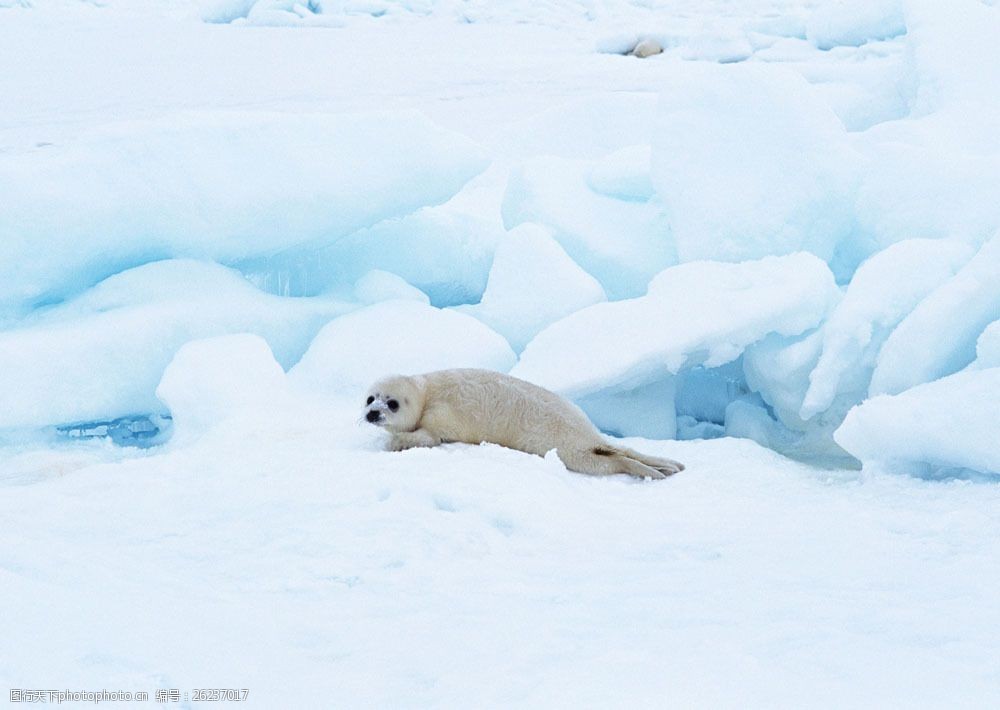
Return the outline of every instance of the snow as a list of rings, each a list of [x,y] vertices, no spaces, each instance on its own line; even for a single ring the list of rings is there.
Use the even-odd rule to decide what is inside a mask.
[[[389,374],[417,374],[428,371],[458,367],[471,367],[507,371],[513,366],[516,356],[504,338],[471,316],[451,310],[440,309],[412,300],[392,300],[366,307],[331,321],[318,333],[301,359],[289,372],[291,383],[302,391],[325,393],[329,395],[357,394],[357,399],[371,383]]]
[[[214,111],[181,113],[160,119],[110,124],[71,144],[50,146],[0,158],[0,188],[9,206],[0,217],[0,302],[8,307],[62,299],[124,268],[169,255],[233,261],[345,235],[388,218],[404,216],[423,206],[446,201],[487,165],[482,154],[468,139],[444,131],[419,114],[410,112],[325,115]],[[45,260],[31,258],[41,239],[48,245]]]
[[[654,485],[578,476],[547,460],[493,447],[453,446],[395,454],[377,452],[349,417],[335,408],[232,426],[225,423],[190,446],[113,464],[71,465],[84,454],[52,452],[31,467],[41,479],[0,497],[5,614],[0,615],[0,633],[18,644],[0,668],[0,684],[31,688],[49,675],[71,688],[101,685],[126,689],[248,687],[248,707],[309,707],[326,704],[446,707],[474,698],[477,706],[659,705],[665,697],[682,704],[721,707],[778,704],[836,707],[899,703],[914,707],[989,704],[998,688],[988,657],[1000,620],[994,601],[1000,502],[997,488],[878,477],[862,482],[797,464],[741,439],[641,444],[644,450],[676,456],[690,465],[684,474]]]
[[[166,260],[145,265],[112,276],[75,299],[44,312],[22,326],[0,332],[0,397],[5,402],[0,415],[0,430],[114,419],[121,416],[162,412],[162,404],[154,397],[157,383],[174,354],[187,341],[208,336],[244,332],[256,333],[267,340],[279,361],[287,367],[297,361],[324,323],[351,309],[347,304],[328,298],[287,299],[260,292],[237,273],[217,264],[188,260]]]
[[[639,295],[653,276],[664,268],[677,262],[670,229],[659,205],[641,200],[642,183],[637,184],[640,194],[626,196],[601,194],[590,187],[588,178],[602,163],[553,157],[540,157],[529,160],[511,174],[502,208],[504,225],[509,229],[526,222],[535,222],[551,229],[557,241],[578,264],[599,280],[609,297],[614,299]]]
[[[361,303],[368,305],[387,300],[415,300],[429,305],[429,297],[418,289],[412,286],[399,276],[390,272],[376,269],[368,272],[354,284],[354,297]]]
[[[680,262],[703,259],[739,261],[808,250],[829,261],[840,244],[851,236],[853,195],[857,157],[841,122],[800,76],[789,70],[755,64],[720,65],[692,63],[680,66],[664,83],[653,143],[653,183],[666,208]]]
[[[606,390],[631,389],[698,365],[718,366],[737,358],[746,347],[773,333],[792,337],[819,324],[840,297],[827,264],[808,253],[735,264],[715,262],[692,262],[664,270],[651,282],[646,297],[589,306],[553,324],[529,343],[511,374],[574,398]]]
[[[951,278],[932,292],[899,324],[886,341],[879,354],[869,389],[871,394],[897,394],[910,387],[948,375],[969,364],[975,357],[976,340],[988,324],[1000,318],[1000,232],[977,252],[968,263]]]
[[[658,707],[990,707],[998,705],[998,449],[1000,154],[998,3],[978,0],[543,0],[0,0],[0,580],[0,686],[134,689],[248,687],[247,707]],[[559,462],[486,444],[384,453],[384,433],[360,420],[364,388],[378,376],[457,365],[512,371],[567,393],[610,437],[688,465],[680,475],[655,483],[571,474]],[[664,50],[646,58],[625,55],[645,38]]]
[[[976,353],[976,358],[970,367],[977,369],[982,369],[992,367],[1000,367],[1000,320],[997,320],[985,328],[977,340]]]
[[[876,396],[851,411],[835,435],[837,442],[867,466],[876,465],[890,471],[930,476],[967,475],[971,473],[1000,475],[1000,450],[997,446],[997,433],[1000,429],[1000,367],[958,373],[926,384],[913,387],[899,394]]]
[[[287,399],[287,384],[284,371],[274,358],[266,341],[256,335],[243,333],[189,341],[180,348],[164,371],[155,395],[167,406],[173,422],[172,447],[187,443],[222,421],[243,410],[253,410],[258,416]],[[246,382],[254,382],[252,389],[246,386]]]
[[[957,272],[973,255],[966,244],[954,241],[913,239],[900,242],[877,253],[858,268],[841,301],[822,327],[822,351],[815,367],[809,375],[809,388],[803,395],[800,416],[805,420],[829,408],[838,395],[850,393],[856,403],[865,397],[880,348],[896,327],[925,297]]]
[[[840,45],[858,46],[872,40],[880,40],[906,33],[906,27],[902,0],[833,0],[820,4],[811,12],[806,23],[806,36],[811,43],[820,49],[828,50]]]
[[[576,264],[544,228],[527,222],[510,231],[499,244],[495,253],[486,289],[479,304],[458,306],[457,310],[475,317],[505,337],[516,352],[520,352],[537,333],[550,324],[580,309],[606,299],[600,283]]]

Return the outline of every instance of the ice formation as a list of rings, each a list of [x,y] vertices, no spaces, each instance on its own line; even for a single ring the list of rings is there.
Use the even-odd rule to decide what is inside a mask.
[[[77,141],[23,154],[0,155],[0,188],[6,206],[0,217],[0,315],[68,297],[124,268],[170,256],[187,256],[233,262],[309,244],[314,247],[390,218],[402,217],[424,206],[445,202],[487,165],[481,150],[466,138],[441,129],[418,112],[334,114],[208,111],[173,114],[166,118],[110,124]],[[44,258],[38,258],[37,244],[45,243]]]
[[[531,339],[546,326],[580,309],[606,299],[600,283],[576,264],[544,228],[529,222],[512,229],[500,243],[495,253],[488,282],[480,303],[456,308],[477,318],[505,337],[516,352],[520,352]]]
[[[319,332],[300,361],[289,372],[289,381],[301,391],[338,395],[349,394],[357,395],[379,378],[394,374],[417,374],[427,371],[458,367],[476,367],[507,372],[517,358],[504,338],[471,316],[446,309],[439,309],[411,300],[395,300],[369,306],[333,320]]]
[[[849,248],[853,229],[853,204],[858,155],[849,142],[843,125],[800,76],[781,67],[743,64],[727,66],[693,63],[676,68],[662,90],[653,143],[653,183],[664,204],[680,262],[702,259],[739,261],[808,250],[825,260],[833,260],[838,248]]]
[[[72,300],[41,313],[19,327],[0,331],[0,369],[8,375],[0,379],[0,398],[5,402],[0,415],[0,429],[41,427],[91,421],[163,411],[154,393],[166,365],[185,342],[207,336],[245,332],[254,333],[266,339],[278,360],[287,367],[299,359],[323,324],[352,308],[348,304],[327,298],[287,299],[260,292],[237,273],[217,264],[188,260],[168,260],[145,265],[114,275]]]

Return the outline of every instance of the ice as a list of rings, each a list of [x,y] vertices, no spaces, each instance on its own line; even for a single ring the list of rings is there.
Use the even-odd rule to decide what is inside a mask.
[[[373,270],[368,272],[357,281],[354,286],[354,297],[361,303],[368,305],[388,300],[413,300],[426,304],[430,302],[428,296],[420,290],[412,286],[396,274],[380,270]]]
[[[1000,135],[996,130],[1000,115],[995,88],[1000,82],[1000,65],[995,56],[996,37],[1000,34],[1000,11],[971,0],[943,4],[913,0],[907,4],[907,55],[913,118],[881,124],[858,138],[860,147],[870,158],[859,194],[858,225],[882,246],[909,237],[958,237],[978,246],[1000,228],[1000,183],[994,178],[1000,171]]]
[[[987,326],[1000,318],[1000,232],[977,252],[965,266],[926,297],[899,325],[888,338],[879,353],[869,390],[870,394],[896,394],[916,385],[948,375],[968,365],[975,357],[976,340]]]
[[[333,395],[357,395],[377,379],[392,374],[419,374],[423,372],[458,367],[475,367],[505,372],[513,366],[516,356],[504,338],[471,316],[451,310],[442,310],[411,300],[384,301],[333,320],[319,332],[301,359],[289,372],[289,380],[298,390]]]
[[[536,222],[551,229],[556,239],[574,261],[599,280],[609,298],[615,299],[636,296],[642,293],[652,276],[677,261],[669,226],[657,201],[643,201],[643,182],[633,177],[629,182],[639,190],[636,195],[623,199],[596,192],[590,186],[590,176],[604,167],[607,163],[549,157],[540,157],[525,162],[522,167],[512,173],[503,204],[504,225],[509,229],[525,222]],[[597,184],[603,189],[610,186],[599,179]],[[624,187],[618,179],[616,187]]]
[[[681,56],[687,60],[698,60],[725,63],[739,62],[748,59],[754,51],[745,29],[739,28],[720,28],[718,23],[707,22],[695,33],[688,39],[683,48]]]
[[[849,395],[855,404],[865,397],[880,348],[893,330],[926,296],[951,277],[969,260],[973,252],[966,244],[952,240],[932,240],[914,239],[900,242],[876,254],[859,267],[848,287],[843,299],[822,327],[822,351],[817,364],[809,376],[809,386],[803,397],[800,415],[804,421],[830,407],[838,395]]]
[[[547,102],[545,109],[515,123],[506,129],[498,142],[506,151],[516,156],[548,155],[576,159],[598,159],[616,151],[637,145],[649,145],[657,112],[656,97],[644,92],[617,92],[610,96],[590,97],[564,101],[552,106]]]
[[[880,40],[896,36],[906,32],[902,0],[830,0],[816,6],[806,20],[806,37],[818,49],[828,50],[840,45],[858,46],[873,40]]]
[[[230,3],[230,23],[205,23],[203,0],[31,0],[0,9],[0,570],[0,688],[132,689],[249,688],[248,707],[638,707],[955,707],[996,706],[1000,516],[996,400],[1000,334],[981,298],[998,272],[961,264],[1000,230],[1000,111],[995,0],[904,0],[906,33],[887,39],[872,18],[890,4],[803,0],[308,0]],[[685,462],[683,473],[657,483],[571,474],[559,462],[488,444],[384,452],[384,433],[359,419],[367,381],[388,371],[468,364],[508,371],[515,355],[500,332],[450,307],[530,294],[560,303],[586,281],[562,254],[624,301],[587,305],[547,326],[526,345],[522,366],[592,379],[575,399],[609,435],[645,434],[625,446]],[[961,281],[971,289],[908,340],[915,364],[942,346],[961,350],[957,373],[858,405],[878,342]],[[643,60],[593,51],[608,36],[659,39],[665,52]],[[531,215],[504,223],[507,184],[530,188]],[[504,242],[530,225],[550,232],[530,255]],[[550,284],[515,286],[534,266],[551,271]],[[836,425],[844,445],[866,465],[832,457]],[[282,376],[313,342],[311,371]],[[547,304],[539,298],[516,306],[527,323]],[[705,263],[767,256],[791,251],[776,262]],[[841,45],[818,50],[820,29]]]
[[[343,290],[346,285],[356,283],[372,270],[393,273],[427,295],[435,306],[441,307],[478,302],[485,288],[494,252],[504,233],[498,208],[507,173],[491,169],[473,180],[445,204],[422,208],[402,218],[385,220],[324,245],[305,244],[281,253],[238,262],[233,264],[262,289],[281,295],[310,295]]]
[[[479,304],[456,307],[461,311],[477,318],[505,337],[516,352],[522,351],[527,343],[543,328],[575,311],[606,299],[601,284],[573,261],[545,228],[526,222],[507,233],[497,248],[486,289]]]
[[[808,428],[799,415],[805,394],[809,386],[809,376],[818,363],[823,345],[823,332],[817,328],[794,338],[772,335],[749,347],[743,359],[746,381],[751,390],[760,394],[780,421],[788,428],[799,430]],[[824,412],[822,417],[816,417],[810,424],[820,426],[825,423],[817,420],[833,415],[838,423],[844,413]]]
[[[249,410],[259,417],[287,403],[288,396],[285,372],[275,359],[266,341],[259,336],[243,333],[190,341],[180,347],[166,368],[155,391],[157,398],[165,404],[173,420],[171,445],[180,446],[187,444],[225,419]]]
[[[587,184],[594,192],[620,200],[646,202],[652,199],[655,193],[651,177],[651,149],[649,145],[637,145],[621,149],[604,157],[593,164],[586,176]]]
[[[659,381],[632,389],[596,393],[580,398],[577,402],[599,429],[614,436],[635,436],[653,439],[674,439],[677,433],[675,398],[675,378],[667,377]]]
[[[253,332],[267,340],[279,361],[287,368],[299,358],[322,325],[351,307],[330,298],[288,299],[261,293],[234,271],[215,264],[190,260],[170,260],[144,265],[109,278],[75,299],[38,315],[31,321],[0,333],[0,395],[5,404],[0,414],[0,429],[27,428],[95,421],[109,421],[122,416],[162,412],[163,407],[154,394],[163,371],[179,347],[189,340],[226,333]]]
[[[675,67],[661,95],[653,147],[653,182],[666,207],[680,262],[705,259],[738,261],[807,250],[831,261],[840,245],[852,235],[857,156],[841,123],[799,74],[774,66],[742,64],[729,66],[691,63]]]
[[[1000,367],[958,373],[936,381],[916,386],[896,395],[875,396],[849,412],[843,424],[835,433],[836,441],[868,467],[932,477],[963,475],[974,473],[1000,475],[1000,449],[997,445],[997,434],[1000,430]]]
[[[328,242],[391,217],[401,217],[427,205],[446,201],[486,165],[481,151],[467,139],[441,129],[417,112],[338,114],[334,115],[212,111],[179,113],[162,119],[118,123],[95,131],[76,142],[46,147],[33,152],[0,156],[0,189],[6,204],[0,218],[0,310],[9,311],[34,304],[60,300],[121,269],[171,255],[234,261],[302,245]],[[44,259],[38,254],[37,243],[45,243]]]
[[[552,324],[528,344],[512,374],[575,398],[606,391],[630,390],[661,380],[684,369],[702,365],[713,368],[736,359],[747,346],[773,333],[792,337],[818,325],[840,297],[828,265],[809,253],[802,253],[737,264],[698,261],[663,270],[650,284],[646,297],[593,305]]]
[[[977,369],[982,369],[994,367],[1000,367],[1000,319],[989,325],[978,338],[976,348],[976,358],[970,367]]]

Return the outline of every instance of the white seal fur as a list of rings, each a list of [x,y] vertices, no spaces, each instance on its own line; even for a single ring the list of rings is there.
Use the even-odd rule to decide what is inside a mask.
[[[558,395],[533,384],[501,373],[477,369],[449,369],[413,376],[391,376],[376,382],[369,390],[365,406],[365,419],[391,432],[390,449],[396,451],[416,447],[430,447],[449,442],[479,443],[488,442],[542,456],[554,448],[567,469],[594,475],[626,474],[638,477],[663,478],[684,469],[683,465],[673,460],[649,456],[607,442],[580,408]]]

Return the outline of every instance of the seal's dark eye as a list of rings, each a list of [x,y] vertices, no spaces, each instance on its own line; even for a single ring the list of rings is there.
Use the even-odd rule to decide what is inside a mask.
[[[374,396],[369,396],[366,401],[366,405],[370,405],[372,404],[374,400]]]
[[[393,412],[397,411],[399,407],[398,401],[394,399],[389,399],[387,403],[388,408]]]

